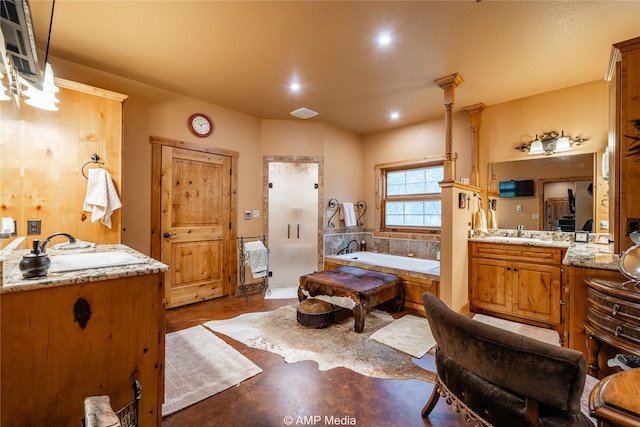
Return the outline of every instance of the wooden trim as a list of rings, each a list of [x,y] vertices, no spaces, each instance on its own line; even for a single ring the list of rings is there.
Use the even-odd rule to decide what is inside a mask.
[[[186,149],[201,152],[231,157],[239,157],[239,152],[211,146],[199,143],[188,142],[155,136],[151,135],[150,138],[150,143]]]
[[[68,89],[84,93],[98,96],[122,102],[128,98],[128,95],[126,95],[111,91],[94,87],[80,83],[56,77],[55,78],[55,84],[59,87]]]

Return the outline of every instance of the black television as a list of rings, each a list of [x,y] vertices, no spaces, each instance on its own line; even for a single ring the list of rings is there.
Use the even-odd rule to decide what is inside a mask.
[[[506,181],[499,182],[499,191],[501,199],[502,198],[527,197],[531,197],[535,195],[535,184],[534,180],[512,180]]]

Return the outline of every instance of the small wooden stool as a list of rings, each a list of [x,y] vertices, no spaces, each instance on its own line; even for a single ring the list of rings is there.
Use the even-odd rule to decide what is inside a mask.
[[[306,299],[300,302],[297,309],[297,320],[299,324],[306,327],[319,329],[320,328],[324,328],[334,324],[335,318],[333,305],[327,302],[314,298]]]

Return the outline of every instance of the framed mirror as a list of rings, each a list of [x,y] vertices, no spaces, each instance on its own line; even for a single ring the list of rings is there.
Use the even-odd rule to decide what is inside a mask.
[[[608,185],[597,169],[596,153],[582,154],[533,158],[489,164],[489,199],[496,199],[498,228],[507,229],[516,229],[519,224],[528,230],[538,230],[555,231],[559,227],[564,231],[583,230],[593,232],[606,232],[608,224]],[[506,191],[510,188],[519,188],[524,191]],[[503,188],[502,195],[499,187]]]

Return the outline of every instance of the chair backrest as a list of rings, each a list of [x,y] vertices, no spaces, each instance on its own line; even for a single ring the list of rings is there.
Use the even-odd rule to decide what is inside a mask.
[[[422,297],[431,330],[439,348],[459,364],[476,375],[506,390],[571,413],[580,413],[580,400],[584,386],[586,374],[586,362],[583,354],[577,351],[549,344],[476,321],[451,310],[438,298],[429,293],[424,293]]]

